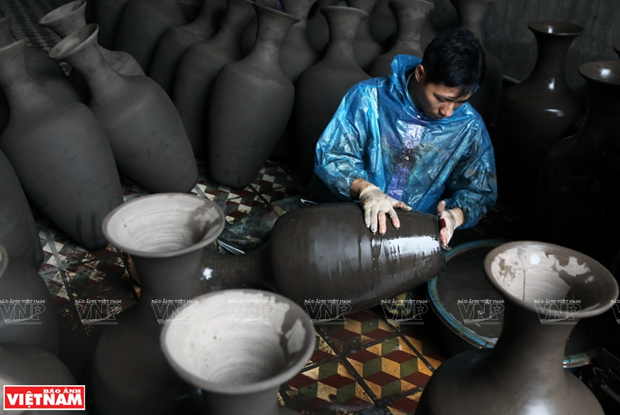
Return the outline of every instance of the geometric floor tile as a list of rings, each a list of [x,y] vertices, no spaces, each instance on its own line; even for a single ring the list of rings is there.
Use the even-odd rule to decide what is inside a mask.
[[[340,324],[322,325],[317,325],[317,329],[323,330],[328,339],[328,343],[333,344],[337,351],[346,354],[359,350],[369,344],[382,341],[388,338],[396,335],[396,333],[385,321],[372,311],[369,310],[365,311],[361,311],[346,315],[344,322]]]
[[[410,415],[414,414],[416,408],[420,397],[423,392],[418,392],[413,394],[400,398],[388,405],[388,409],[390,410],[393,415]]]

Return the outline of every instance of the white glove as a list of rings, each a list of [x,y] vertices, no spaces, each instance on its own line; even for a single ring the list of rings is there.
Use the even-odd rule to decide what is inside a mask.
[[[442,247],[447,250],[451,249],[448,244],[454,233],[455,229],[462,225],[463,221],[463,214],[461,208],[445,209],[446,204],[445,200],[442,200],[438,203],[437,208],[438,216],[440,220],[444,219],[445,226],[440,228],[440,239]]]
[[[390,197],[383,192],[375,185],[371,184],[361,191],[359,197],[360,203],[364,211],[364,221],[367,227],[375,234],[378,226],[380,235],[386,233],[386,214],[391,218],[393,226],[397,229],[400,227],[400,222],[394,208],[396,207],[408,211],[413,209],[403,202]]]

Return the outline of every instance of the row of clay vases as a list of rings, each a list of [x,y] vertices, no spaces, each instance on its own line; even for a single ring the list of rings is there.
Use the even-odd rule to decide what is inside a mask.
[[[38,232],[30,207],[18,178],[9,161],[0,149],[0,245],[4,246],[10,256],[27,263],[37,269],[43,261],[43,253]]]
[[[8,99],[11,115],[8,125],[0,138],[0,147],[11,163],[30,201],[59,228],[84,247],[91,249],[105,245],[106,241],[101,230],[101,223],[108,212],[123,202],[120,181],[111,148],[103,128],[91,111],[82,103],[54,99],[43,90],[26,68],[25,53],[26,47],[24,39],[0,48],[0,83]]]
[[[284,12],[296,18],[299,21],[291,26],[284,37],[280,47],[279,59],[280,67],[287,78],[295,85],[302,72],[317,62],[320,56],[318,51],[312,47],[306,35],[307,25],[307,17],[311,8],[318,0],[281,0]]]
[[[618,285],[611,273],[597,261],[581,253],[564,247],[542,242],[520,241],[505,244],[493,249],[485,258],[485,270],[490,283],[504,296],[504,317],[502,330],[496,345],[491,349],[476,349],[467,351],[450,358],[437,369],[425,387],[416,410],[418,415],[451,415],[455,414],[478,415],[513,414],[567,414],[571,415],[592,414],[603,415],[604,411],[591,390],[573,374],[562,367],[567,339],[580,319],[602,314],[615,304],[618,294]],[[450,390],[449,400],[445,397]]]
[[[172,27],[165,32],[157,44],[154,52],[149,70],[149,75],[171,96],[173,87],[176,71],[180,61],[188,47],[196,43],[205,41],[212,38],[218,30],[218,25],[220,21],[223,11],[226,7],[225,1],[204,0],[199,15],[192,22],[185,25]]]
[[[498,122],[498,178],[505,201],[520,209],[528,216],[533,216],[536,199],[536,189],[538,178],[546,153],[554,142],[568,135],[584,111],[576,95],[568,86],[565,75],[565,60],[567,52],[574,39],[583,33],[583,28],[572,23],[549,21],[531,22],[528,27],[534,33],[538,47],[536,63],[529,77],[524,81],[508,89],[502,102]]]
[[[363,70],[367,70],[374,59],[385,52],[385,47],[373,38],[370,29],[370,22],[368,18],[359,23],[358,29],[353,44],[354,53],[357,63]],[[360,9],[370,16],[378,0],[347,0],[347,6]]]
[[[212,86],[221,68],[227,64],[242,59],[241,38],[244,29],[255,14],[252,4],[249,0],[229,0],[224,21],[221,27],[213,38],[203,42],[195,43],[187,48],[177,67],[172,94],[172,99],[182,120],[196,157],[204,155],[206,128],[208,120],[206,115]]]
[[[474,94],[469,101],[472,106],[479,112],[488,128],[494,127],[499,111],[501,98],[503,79],[503,70],[502,65],[497,57],[485,48],[486,67],[486,71],[483,83]],[[484,39],[482,27],[482,21],[489,7],[496,0],[450,0],[456,9],[459,19],[459,27],[467,29],[473,32],[484,47]]]
[[[620,229],[617,219],[617,181],[620,176],[620,62],[615,61],[585,63],[578,70],[587,83],[590,100],[588,115],[582,129],[573,136],[558,141],[550,148],[542,167],[538,187],[538,225],[544,228],[549,240],[583,252],[609,265],[619,246],[616,236]]]
[[[288,122],[293,108],[295,89],[290,80],[286,78],[279,65],[279,49],[288,29],[298,20],[294,16],[254,3],[258,18],[258,31],[256,40],[250,53],[242,60],[225,65],[220,71],[212,89],[207,114],[209,121],[207,128],[207,156],[210,176],[218,182],[231,187],[243,188],[251,182],[264,164],[280,139]]]
[[[307,183],[313,174],[316,143],[338,107],[342,99],[352,85],[371,77],[361,69],[354,56],[353,43],[360,23],[368,18],[368,14],[358,8],[337,6],[330,6],[320,9],[327,19],[330,30],[330,40],[325,51],[324,57],[316,64],[302,73],[296,87],[294,114],[298,140],[300,165],[302,172],[302,180]]]
[[[59,7],[49,12],[39,20],[39,24],[50,29],[54,32],[61,38],[68,36],[73,31],[86,25],[85,13],[86,5],[86,0],[74,0]],[[144,73],[139,65],[132,56],[127,53],[118,51],[113,51],[99,46],[100,51],[105,60],[117,71],[124,75],[144,75]],[[72,84],[79,93],[84,103],[90,102],[90,94],[86,82],[81,74],[76,70],[71,70],[68,77]]]
[[[420,42],[421,33],[423,24],[427,19],[429,14],[434,8],[434,4],[429,1],[423,0],[390,0],[389,7],[393,10],[398,22],[398,34],[393,46],[389,51],[375,58],[366,71],[373,77],[388,76],[392,74],[391,64],[394,57],[400,54],[407,54],[422,58],[423,52]]]
[[[65,61],[82,74],[87,82],[91,95],[89,107],[100,123],[111,146],[118,169],[139,184],[154,192],[186,192],[192,189],[199,177],[192,149],[181,120],[171,100],[156,82],[145,76],[126,76],[119,73],[105,60],[96,41],[98,30],[96,24],[90,24],[74,31],[59,42],[51,49],[50,54],[53,58]]]

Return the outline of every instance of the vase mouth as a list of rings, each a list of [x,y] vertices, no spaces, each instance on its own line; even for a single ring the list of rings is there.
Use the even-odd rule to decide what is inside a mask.
[[[86,7],[86,3],[85,0],[75,0],[58,7],[45,15],[40,19],[38,23],[43,26],[48,26],[54,22],[64,18]]]
[[[581,76],[589,80],[612,86],[620,86],[620,61],[599,61],[595,62],[590,62],[583,64],[579,67],[579,72]]]
[[[49,52],[49,56],[54,59],[59,60],[63,59],[79,50],[84,48],[87,43],[93,38],[96,44],[99,29],[97,24],[91,23],[75,30],[58,42]]]
[[[178,193],[159,193],[151,195],[142,196],[124,203],[112,210],[103,220],[103,232],[107,240],[112,244],[123,251],[132,255],[147,258],[166,258],[182,255],[199,250],[216,239],[224,228],[225,216],[221,209],[212,201],[192,194]]]
[[[572,37],[580,35],[584,32],[584,28],[576,24],[560,21],[536,21],[528,24],[529,29],[536,33],[544,34],[548,34],[558,36],[565,36]]]
[[[0,244],[0,278],[2,278],[2,276],[6,270],[8,266],[9,258],[8,253],[6,249],[3,245]]]
[[[266,291],[250,289],[230,289],[198,296],[182,306],[176,315],[164,326],[160,338],[161,348],[167,360],[178,375],[189,383],[206,391],[217,394],[232,395],[272,391],[292,378],[305,366],[314,351],[316,334],[310,317],[300,306],[284,296]]]
[[[485,272],[492,285],[508,300],[532,311],[538,312],[542,309],[551,309],[560,319],[572,316],[576,318],[586,318],[601,314],[611,308],[618,298],[618,285],[614,277],[604,266],[594,259],[580,252],[561,246],[539,241],[515,241],[498,246],[488,253],[484,262]]]

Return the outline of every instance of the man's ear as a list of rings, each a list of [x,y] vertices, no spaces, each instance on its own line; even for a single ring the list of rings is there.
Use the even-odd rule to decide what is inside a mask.
[[[415,69],[414,73],[416,81],[423,83],[425,78],[425,69],[422,64],[419,64]]]

